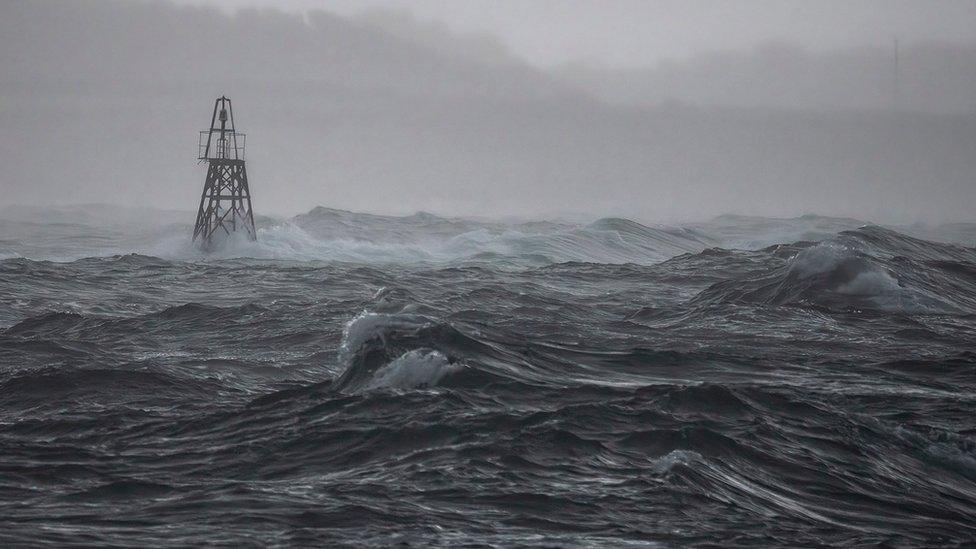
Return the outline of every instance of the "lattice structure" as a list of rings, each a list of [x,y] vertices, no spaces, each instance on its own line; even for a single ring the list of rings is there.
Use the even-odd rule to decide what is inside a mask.
[[[212,246],[215,236],[230,235],[238,230],[244,230],[250,240],[257,240],[244,157],[246,136],[235,130],[231,100],[224,95],[216,100],[209,130],[200,131],[198,159],[209,164],[193,235],[193,241],[200,240],[204,248]]]

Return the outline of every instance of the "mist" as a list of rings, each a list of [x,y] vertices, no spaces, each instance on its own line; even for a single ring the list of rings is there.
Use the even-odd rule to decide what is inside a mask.
[[[519,57],[536,66],[550,68],[577,62],[605,65],[620,69],[645,68],[667,60],[683,60],[712,52],[750,50],[768,42],[787,41],[817,53],[889,45],[896,35],[907,43],[935,41],[976,43],[976,3],[971,0],[821,0],[814,2],[804,0],[572,0],[288,0],[176,0],[185,4],[217,6],[229,11],[243,7],[275,7],[298,12],[324,8],[349,17],[372,11],[403,11],[428,25],[446,26],[463,34],[494,36]]]
[[[976,0],[0,0],[0,547],[419,547],[972,546],[976,536],[976,136]]]
[[[234,99],[237,127],[248,134],[248,161],[256,212],[296,214],[317,206],[406,215],[418,211],[467,216],[623,216],[652,221],[695,220],[726,213],[776,216],[816,213],[891,222],[971,220],[976,187],[976,48],[967,42],[905,39],[899,43],[899,69],[894,72],[890,40],[879,46],[834,42],[831,50],[784,39],[703,52],[635,67],[591,57],[547,66],[485,30],[471,32],[399,9],[282,12],[267,8],[235,10],[160,2],[90,0],[74,2],[7,2],[0,6],[0,182],[3,205],[97,203],[184,210],[195,209],[204,172],[196,162],[196,134],[208,124],[214,98],[224,94]],[[539,27],[536,38],[544,42],[548,29]]]

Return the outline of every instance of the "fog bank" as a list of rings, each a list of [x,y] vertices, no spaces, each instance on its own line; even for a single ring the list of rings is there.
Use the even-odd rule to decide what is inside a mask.
[[[882,103],[822,110],[806,99],[797,106],[754,91],[776,87],[755,84],[728,108],[695,87],[708,73],[692,62],[648,80],[668,83],[658,97],[613,99],[610,78],[595,87],[532,67],[492,41],[470,42],[445,33],[410,34],[409,23],[315,12],[304,15],[245,10],[232,15],[218,10],[153,3],[88,0],[75,2],[7,2],[0,6],[0,182],[3,204],[99,202],[195,209],[204,175],[195,161],[196,133],[208,123],[214,97],[224,93],[233,98],[238,127],[249,134],[249,172],[257,212],[299,213],[317,204],[363,211],[406,213],[422,210],[454,215],[554,215],[570,211],[660,221],[702,218],[723,213],[791,216],[810,212],[892,221],[972,219],[976,165],[976,116],[970,113],[943,114],[939,109],[892,110]],[[795,82],[788,63],[780,75],[776,66],[767,66],[755,79]],[[814,57],[823,74],[844,74],[842,60]]]

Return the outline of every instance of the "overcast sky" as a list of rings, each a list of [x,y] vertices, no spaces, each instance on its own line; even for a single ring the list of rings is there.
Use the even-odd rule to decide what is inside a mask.
[[[815,51],[857,46],[890,46],[895,35],[906,42],[932,40],[976,43],[976,0],[717,0],[179,0],[183,3],[214,5],[229,9],[258,6],[272,6],[288,10],[324,9],[344,14],[354,14],[370,8],[385,7],[412,11],[418,18],[442,20],[458,31],[487,31],[497,36],[517,54],[538,65],[549,66],[577,61],[622,66],[652,65],[660,59],[681,58],[708,50],[749,48],[766,41],[789,40]]]
[[[781,1],[656,3],[618,0],[542,2],[419,1],[384,6],[417,11],[421,20],[436,17],[461,30],[481,30],[499,36],[518,54],[542,65],[575,60],[648,65],[663,57],[693,58],[644,71],[537,70],[514,61],[484,39],[462,39],[433,25],[414,25],[400,17],[347,17],[382,1],[318,4],[338,14],[286,15],[268,10],[235,16],[212,9],[184,9],[167,2],[128,0],[0,1],[0,204],[125,203],[191,211],[197,204],[204,173],[196,161],[196,133],[207,123],[214,96],[233,96],[241,129],[248,132],[249,169],[259,213],[294,214],[317,206],[406,215],[420,210],[449,215],[545,217],[569,212],[595,217],[613,215],[655,222],[700,219],[724,213],[783,216],[815,213],[891,222],[971,220],[976,199],[976,48],[911,45],[923,39],[973,43],[974,2]],[[896,79],[889,50],[894,33],[904,42]],[[830,53],[803,53],[792,47],[751,47],[775,39]],[[275,1],[297,11],[315,6],[312,0]],[[229,9],[263,0],[209,0]]]

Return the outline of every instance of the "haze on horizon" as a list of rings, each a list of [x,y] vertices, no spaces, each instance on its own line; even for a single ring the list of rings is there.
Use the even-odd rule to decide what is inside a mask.
[[[621,68],[649,67],[664,61],[680,60],[719,50],[749,50],[768,42],[788,42],[809,50],[821,52],[864,47],[889,47],[896,36],[906,43],[925,42],[976,43],[976,0],[817,0],[583,0],[177,0],[184,4],[214,6],[230,11],[249,8],[272,8],[301,13],[319,9],[351,17],[375,11],[401,11],[429,24],[441,23],[459,33],[481,33],[495,38],[517,56],[536,66],[550,68],[568,64],[583,64]]]
[[[249,135],[249,168],[257,213],[299,213],[316,205],[385,213],[433,212],[449,215],[546,216],[572,212],[593,216],[618,215],[649,221],[700,219],[724,213],[777,216],[817,213],[886,222],[974,220],[976,157],[976,1],[673,1],[486,2],[351,0],[182,0],[178,2],[131,0],[14,0],[0,5],[0,205],[101,202],[193,211],[204,175],[195,161],[196,132],[208,123],[214,97],[224,94],[234,98],[238,126]],[[899,39],[899,67],[894,71],[892,46]]]

